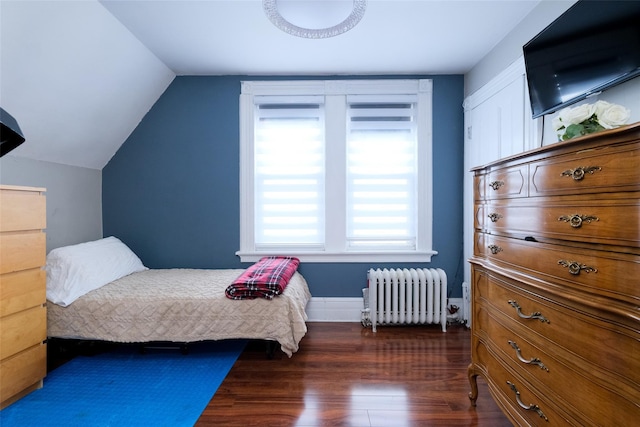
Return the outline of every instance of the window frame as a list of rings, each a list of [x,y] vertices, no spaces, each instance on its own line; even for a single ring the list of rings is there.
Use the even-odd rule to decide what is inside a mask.
[[[244,262],[254,262],[266,255],[282,255],[295,256],[304,262],[349,262],[430,262],[433,255],[437,254],[432,247],[433,202],[432,197],[432,79],[389,79],[385,80],[318,80],[282,81],[242,81],[240,100],[240,248],[235,254]],[[417,213],[417,238],[415,250],[372,250],[356,251],[346,249],[346,210],[345,199],[346,185],[344,168],[346,129],[346,117],[332,117],[337,126],[325,128],[326,141],[340,140],[342,144],[326,144],[325,158],[331,172],[326,175],[325,188],[329,191],[335,185],[342,189],[340,196],[325,208],[326,233],[324,250],[278,249],[256,250],[254,239],[254,96],[308,96],[318,95],[325,96],[325,107],[330,115],[334,103],[345,104],[342,97],[349,95],[391,95],[396,94],[413,94],[418,96],[417,112],[418,122],[418,184]],[[333,163],[338,159],[344,163],[337,165]]]

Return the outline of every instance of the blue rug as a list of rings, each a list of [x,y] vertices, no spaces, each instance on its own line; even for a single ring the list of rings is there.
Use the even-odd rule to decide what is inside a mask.
[[[79,356],[49,373],[45,379],[43,388],[35,391],[0,412],[0,423],[1,427],[51,426],[193,426],[235,362],[245,346],[245,341],[196,342],[189,345],[189,354],[183,355],[179,350],[151,350],[142,355],[135,347],[123,347],[91,357]]]

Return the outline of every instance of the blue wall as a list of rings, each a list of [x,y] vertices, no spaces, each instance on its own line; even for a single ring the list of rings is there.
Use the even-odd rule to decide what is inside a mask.
[[[176,78],[103,170],[103,236],[117,236],[132,248],[149,268],[246,268],[235,254],[239,247],[239,99],[241,81],[275,79],[241,76],[189,77]],[[463,239],[462,221],[463,191],[463,76],[438,76],[398,76],[402,78],[431,78],[433,82],[433,118],[434,196],[433,247],[438,253],[429,264],[392,264],[401,267],[442,267],[448,275],[451,297],[461,297]],[[308,281],[313,297],[358,297],[366,283],[366,270],[386,265],[365,263],[349,264],[304,263],[298,268]]]

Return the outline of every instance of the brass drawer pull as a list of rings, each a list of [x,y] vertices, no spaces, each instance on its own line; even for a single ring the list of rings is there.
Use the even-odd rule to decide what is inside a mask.
[[[498,219],[502,218],[504,217],[500,214],[496,213],[492,213],[488,215],[488,218],[494,223],[498,221]]]
[[[534,312],[529,315],[526,315],[521,312],[521,308],[519,304],[514,300],[509,300],[508,302],[511,306],[515,308],[517,313],[520,318],[527,319],[539,319],[541,322],[550,323],[550,321],[544,317],[541,313],[542,312]]]
[[[493,245],[489,245],[488,248],[491,252],[491,253],[495,255],[503,250],[502,248],[496,245],[492,244]]]
[[[563,221],[568,223],[574,228],[580,228],[583,223],[590,223],[593,221],[599,221],[598,217],[590,215],[585,215],[575,214],[573,215],[564,215],[559,217],[557,221]]]
[[[517,389],[515,385],[508,380],[507,383],[511,389],[511,390],[515,392],[517,402],[520,407],[525,410],[530,411],[534,411],[542,418],[546,421],[548,421],[548,419],[541,409],[536,404],[532,404],[528,405],[524,404],[520,398],[520,393]]]
[[[505,184],[504,181],[494,181],[489,184],[489,185],[493,190],[497,190],[503,186]]]
[[[601,167],[597,166],[591,166],[587,167],[579,167],[575,169],[569,169],[562,172],[560,176],[565,176],[572,177],[576,181],[582,180],[587,173],[592,174],[597,171],[601,171]]]
[[[580,264],[578,261],[574,261],[558,260],[558,264],[569,269],[570,274],[575,275],[579,275],[581,271],[585,271],[587,273],[593,272],[597,273],[598,270],[596,268],[588,266],[584,264]]]
[[[525,364],[528,364],[537,365],[542,369],[548,372],[549,372],[549,369],[543,364],[539,358],[537,358],[525,359],[521,354],[521,350],[517,344],[513,341],[509,340],[508,342],[511,347],[516,351],[516,355],[519,361]]]

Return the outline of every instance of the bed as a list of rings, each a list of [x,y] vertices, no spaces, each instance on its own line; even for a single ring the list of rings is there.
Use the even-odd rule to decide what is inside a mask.
[[[147,269],[131,251],[117,238],[107,238],[95,243],[102,245],[97,255],[88,250],[87,243],[52,251],[47,257],[47,297],[48,337],[55,338],[94,340],[128,343],[172,342],[183,343],[207,340],[240,339],[254,339],[280,343],[281,350],[289,357],[298,350],[300,341],[307,331],[305,307],[311,297],[306,281],[300,273],[295,271],[280,294],[271,298],[231,299],[225,293],[232,282],[249,269]],[[116,247],[117,257],[112,253],[105,254],[104,246]],[[110,272],[114,265],[123,267],[116,273]],[[64,251],[71,247],[72,257]],[[126,253],[125,259],[119,259],[120,253]],[[108,274],[96,270],[106,269]],[[59,284],[61,276],[65,285]],[[102,280],[93,280],[96,275]],[[78,286],[85,287],[78,292]],[[114,252],[111,247],[107,252]]]

